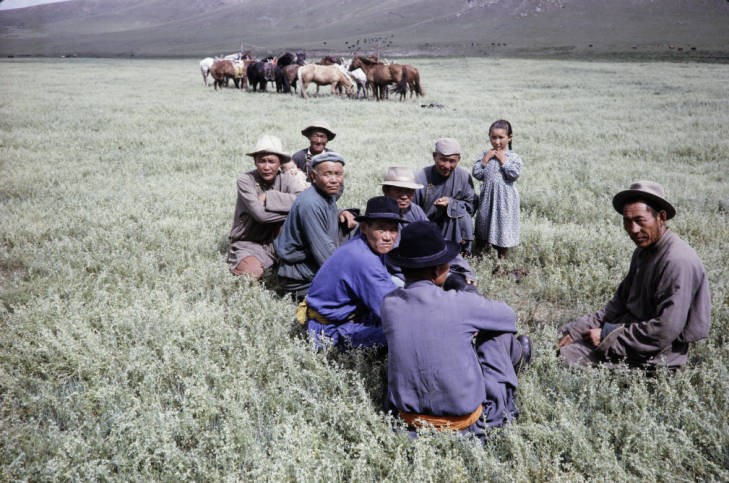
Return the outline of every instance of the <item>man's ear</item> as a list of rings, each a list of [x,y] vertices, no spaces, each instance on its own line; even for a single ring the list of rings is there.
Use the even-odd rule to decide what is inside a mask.
[[[667,213],[665,210],[660,210],[658,213],[660,221],[666,222],[667,218]]]

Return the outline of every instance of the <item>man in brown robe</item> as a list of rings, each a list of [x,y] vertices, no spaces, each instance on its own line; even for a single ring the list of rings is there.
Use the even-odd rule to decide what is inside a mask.
[[[258,141],[253,152],[246,154],[253,157],[256,169],[241,174],[237,181],[237,199],[232,228],[230,234],[230,246],[227,262],[233,275],[246,275],[259,280],[267,269],[277,262],[273,243],[296,197],[305,187],[295,175],[281,172],[281,164],[290,161],[290,156],[283,152],[281,141],[277,137],[270,135],[263,135]]]
[[[709,286],[706,271],[695,251],[666,226],[666,220],[673,218],[677,210],[665,199],[662,186],[652,181],[639,181],[613,197],[613,208],[623,216],[623,227],[637,247],[633,253],[628,273],[611,300],[600,310],[572,321],[562,327],[562,337],[558,343],[560,356],[570,366],[604,363],[609,366],[624,362],[631,366],[651,369],[662,365],[674,370],[686,363],[689,343],[708,337],[711,311]]]

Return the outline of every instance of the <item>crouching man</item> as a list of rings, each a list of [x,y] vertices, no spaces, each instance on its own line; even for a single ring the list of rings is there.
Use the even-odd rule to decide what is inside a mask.
[[[402,230],[399,247],[388,254],[387,259],[404,269],[406,285],[388,294],[382,302],[382,323],[388,347],[388,403],[408,425],[412,437],[416,436],[416,429],[426,424],[434,427],[472,433],[481,439],[485,438],[485,428],[500,426],[518,416],[516,401],[517,373],[531,359],[531,341],[525,336],[516,336],[516,314],[506,303],[489,300],[475,293],[455,290],[447,291],[441,288],[449,272],[449,262],[461,251],[458,243],[445,241],[437,225],[428,221],[420,221],[409,224]]]

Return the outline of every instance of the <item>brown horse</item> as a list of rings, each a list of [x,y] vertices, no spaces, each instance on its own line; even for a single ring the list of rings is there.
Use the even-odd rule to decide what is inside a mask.
[[[417,97],[424,96],[425,94],[420,84],[420,77],[418,69],[412,66],[407,64],[403,64],[403,68],[404,68],[407,74],[407,80],[410,91],[410,98],[412,98],[414,92]]]
[[[224,86],[229,79],[233,79],[235,84],[236,88],[243,87],[247,87],[247,81],[245,65],[244,61],[236,61],[226,60],[216,60],[210,68],[210,74],[214,81],[214,86],[215,90]]]
[[[361,68],[367,76],[367,80],[372,87],[375,96],[377,100],[384,100],[389,84],[395,84],[393,91],[400,94],[400,100],[403,101],[407,93],[408,81],[407,73],[401,64],[391,64],[387,65],[373,61],[372,59],[361,56],[355,56],[350,65],[349,70],[353,71],[358,68]]]
[[[304,99],[308,98],[307,93],[307,88],[309,83],[314,82],[317,86],[326,85],[331,85],[333,95],[338,87],[344,87],[347,96],[351,96],[353,92],[353,83],[344,71],[342,71],[340,66],[336,65],[329,65],[325,66],[316,64],[308,64],[299,68],[298,73],[298,80],[301,86],[301,94]]]

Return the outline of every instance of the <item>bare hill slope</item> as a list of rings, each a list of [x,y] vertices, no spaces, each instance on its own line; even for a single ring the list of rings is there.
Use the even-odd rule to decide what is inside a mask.
[[[0,55],[159,56],[203,56],[238,50],[241,45],[259,55],[300,48],[318,53],[370,52],[380,47],[388,55],[625,55],[692,57],[725,57],[729,51],[729,2],[724,0],[464,0],[457,1],[393,0],[386,1],[326,0],[315,2],[301,0],[191,0],[187,2],[168,0],[71,0],[66,2],[0,12]]]

